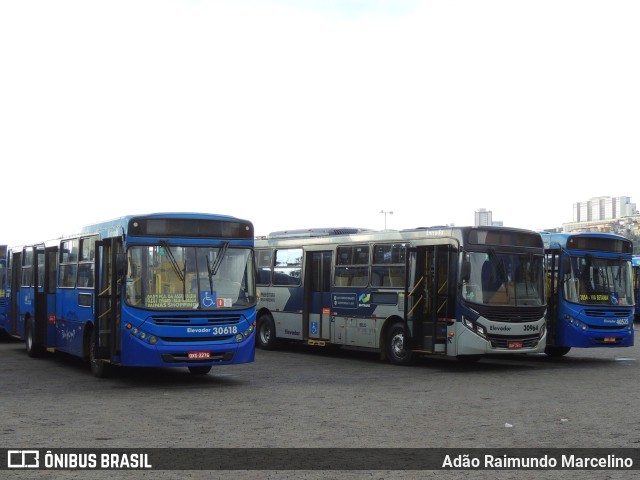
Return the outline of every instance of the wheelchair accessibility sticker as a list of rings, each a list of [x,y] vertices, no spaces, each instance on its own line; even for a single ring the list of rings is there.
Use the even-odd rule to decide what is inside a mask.
[[[200,304],[202,308],[217,308],[217,299],[216,292],[204,291],[200,293]]]

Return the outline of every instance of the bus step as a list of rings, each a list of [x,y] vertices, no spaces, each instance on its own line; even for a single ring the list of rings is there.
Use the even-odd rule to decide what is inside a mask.
[[[438,353],[445,352],[446,350],[446,339],[441,338],[437,337],[435,339],[430,336],[425,336],[423,342],[424,347],[430,351]]]
[[[327,342],[323,340],[308,339],[307,342],[308,345],[320,346],[323,347],[327,346]]]

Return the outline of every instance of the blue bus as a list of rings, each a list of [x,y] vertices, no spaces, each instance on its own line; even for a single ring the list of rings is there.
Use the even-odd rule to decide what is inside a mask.
[[[110,376],[116,366],[151,367],[187,367],[192,374],[207,374],[213,366],[253,362],[255,353],[255,305],[254,229],[251,222],[228,216],[191,213],[157,213],[128,216],[82,228],[78,234],[39,244],[13,248],[9,251],[10,273],[9,334],[24,340],[28,355],[34,357],[49,351],[60,351],[88,360],[93,374],[98,377]]]
[[[595,347],[629,347],[634,345],[634,298],[632,272],[632,242],[624,237],[614,234],[594,232],[570,233],[552,233],[542,232],[542,236],[545,247],[547,270],[547,346],[544,352],[550,356],[562,356],[568,353],[572,347],[584,348]]]
[[[7,335],[8,331],[6,323],[6,292],[7,270],[7,266],[6,262],[7,258],[7,245],[0,245],[0,337]]]
[[[322,347],[355,347],[378,352],[382,359],[398,365],[411,364],[416,357],[430,354],[453,357],[463,361],[476,361],[484,355],[501,354],[543,353],[545,346],[544,250],[540,235],[533,231],[499,227],[439,227],[379,232],[352,228],[335,228],[277,232],[256,241],[257,282],[259,290],[257,334],[256,339],[258,347],[271,350],[284,342],[301,342]]]
[[[634,319],[636,320],[640,319],[640,256],[634,255],[632,258],[633,280],[634,297],[635,301],[635,306]]]

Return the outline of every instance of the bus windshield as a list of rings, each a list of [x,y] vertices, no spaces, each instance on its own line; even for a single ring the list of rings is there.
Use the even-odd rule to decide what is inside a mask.
[[[543,256],[539,255],[529,255],[498,253],[492,249],[487,252],[465,252],[463,262],[469,265],[468,271],[463,274],[462,283],[463,297],[466,301],[486,305],[529,306],[543,306],[545,301],[544,297]]]
[[[631,262],[629,260],[612,258],[599,258],[589,255],[584,256],[565,256],[563,267],[564,279],[563,277],[564,294],[567,301],[587,305],[634,305]]]
[[[227,243],[219,247],[198,247],[163,244],[152,246],[133,246],[128,249],[127,256],[128,266],[127,270],[125,299],[126,303],[133,306],[157,310],[172,309],[207,309],[249,307],[255,304],[255,281],[252,249],[248,248],[229,248]]]

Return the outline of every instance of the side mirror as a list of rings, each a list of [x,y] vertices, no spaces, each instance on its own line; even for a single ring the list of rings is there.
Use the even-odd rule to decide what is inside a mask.
[[[123,276],[126,274],[127,266],[126,257],[124,253],[117,253],[116,256],[116,261],[115,270],[116,276]]]
[[[461,273],[461,280],[468,283],[470,279],[470,273],[471,269],[470,262],[465,260],[462,262]]]

